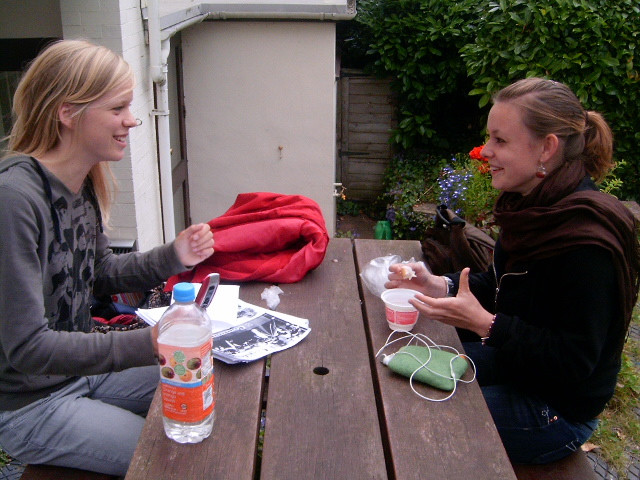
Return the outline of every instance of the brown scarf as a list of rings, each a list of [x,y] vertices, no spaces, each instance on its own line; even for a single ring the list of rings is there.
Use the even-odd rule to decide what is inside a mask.
[[[607,249],[611,254],[616,269],[623,310],[626,331],[638,296],[640,264],[640,250],[634,217],[629,210],[613,196],[594,190],[575,191],[586,175],[582,162],[572,161],[551,172],[529,195],[523,196],[517,193],[503,192],[497,200],[494,212],[496,222],[501,228],[500,241],[509,258],[507,268],[520,261],[548,258],[583,245],[596,245]]]

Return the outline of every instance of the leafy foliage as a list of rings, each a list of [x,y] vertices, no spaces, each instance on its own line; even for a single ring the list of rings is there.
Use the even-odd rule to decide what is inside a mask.
[[[422,203],[445,204],[466,220],[493,235],[492,207],[499,192],[491,186],[491,177],[484,162],[467,154],[458,154],[448,158],[415,153],[411,155],[399,155],[394,158],[386,170],[384,179],[386,192],[380,199],[386,203],[386,218],[392,225],[394,238],[403,239],[422,239],[425,230],[434,220],[415,210],[416,206]]]
[[[622,364],[614,396],[600,416],[600,424],[590,441],[598,448],[600,453],[608,464],[614,467],[619,474],[619,478],[628,478],[626,472],[629,465],[629,453],[636,457],[640,456],[640,422],[638,422],[638,412],[640,412],[640,341],[636,335],[630,335],[625,345],[622,357]],[[632,328],[640,329],[640,304],[637,304],[634,310],[634,315],[632,321]]]
[[[410,155],[399,155],[394,158],[386,169],[384,180],[385,193],[380,198],[386,205],[386,219],[391,223],[394,239],[420,239],[431,219],[427,219],[424,215],[414,211],[414,206],[424,202],[435,201],[435,179],[438,175],[439,169],[446,162],[424,154],[415,153]]]
[[[617,176],[619,172],[627,166],[627,161],[621,160],[613,167],[602,181],[598,187],[604,192],[615,196],[619,198],[621,195],[624,184],[623,180]]]
[[[603,114],[614,131],[616,146],[616,159],[627,160],[620,173],[626,180],[621,190],[623,195],[630,198],[637,197],[640,184],[640,162],[636,154],[640,133],[640,74],[634,60],[640,35],[640,6],[636,0],[495,0],[488,3],[478,2],[474,13],[480,20],[476,22],[474,39],[460,49],[468,73],[474,80],[475,87],[470,94],[480,95],[479,106],[486,105],[497,90],[523,77],[539,76],[561,81],[571,87],[586,108]]]
[[[640,73],[634,60],[640,34],[640,7],[637,0],[490,0],[458,0],[360,0],[352,35],[345,34],[345,43],[351,52],[366,52],[369,67],[377,74],[395,79],[393,86],[399,98],[398,126],[390,140],[404,149],[429,150],[443,155],[448,152],[465,151],[480,142],[491,95],[515,80],[528,76],[543,76],[567,83],[576,93],[585,107],[603,113],[614,132],[617,161],[626,160],[617,175],[625,181],[619,188],[621,198],[636,199],[640,197],[640,158],[636,153],[640,137]]]
[[[473,114],[465,118],[464,111],[478,111],[473,101],[458,92],[468,92],[472,85],[466,77],[466,69],[457,51],[470,40],[465,30],[472,17],[476,0],[462,0],[455,2],[439,0],[359,0],[356,21],[359,25],[357,41],[366,42],[369,48],[367,53],[372,59],[372,67],[378,74],[392,77],[394,81],[393,87],[398,92],[399,106],[398,126],[392,136],[392,141],[405,149],[428,146],[444,152],[459,148],[460,137],[474,137],[469,143],[477,143],[481,125],[473,123]],[[447,131],[441,128],[442,124],[448,125]]]
[[[11,462],[11,457],[7,454],[4,451],[0,450],[0,468],[2,468],[6,465]]]
[[[336,204],[337,215],[358,215],[361,210],[361,206],[357,202],[340,198],[338,198]]]
[[[470,158],[468,154],[456,154],[442,170],[437,181],[438,187],[438,203],[446,205],[468,222],[489,232],[493,225],[492,212],[493,206],[500,192],[491,186],[491,176],[486,168],[486,164],[477,159]]]

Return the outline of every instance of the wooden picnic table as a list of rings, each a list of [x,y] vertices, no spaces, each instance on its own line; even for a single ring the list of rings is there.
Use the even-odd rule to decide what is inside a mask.
[[[360,284],[359,270],[372,259],[392,253],[401,255],[405,259],[421,257],[420,244],[413,241],[357,240],[331,239],[324,262],[297,284],[280,284],[283,291],[277,311],[309,319],[311,332],[302,342],[265,360],[230,366],[216,360],[216,418],[211,436],[199,444],[182,445],[167,439],[163,431],[159,390],[156,394],[126,479],[175,479],[186,480],[219,479],[249,480],[350,479],[403,479],[426,478],[469,479],[516,479],[477,383],[460,384],[452,400],[435,403],[421,399],[411,392],[407,379],[391,372],[374,357],[390,332],[386,323],[382,301]],[[420,318],[413,332],[425,333],[438,342],[462,349],[454,328]],[[260,295],[267,283],[241,283],[240,298],[263,307]],[[426,390],[433,397],[442,392]],[[261,437],[261,421],[264,425],[264,438]]]

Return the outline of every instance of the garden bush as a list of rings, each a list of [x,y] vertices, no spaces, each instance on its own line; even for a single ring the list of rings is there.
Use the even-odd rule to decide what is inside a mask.
[[[488,160],[480,155],[481,147],[476,147],[467,154],[457,153],[441,171],[437,180],[437,199],[439,204],[445,204],[468,222],[484,230],[489,234],[496,234],[492,229],[494,225],[492,210],[500,191],[492,187],[492,178],[489,171]]]
[[[354,38],[349,47],[360,52],[367,51],[371,69],[381,75],[393,78],[393,87],[398,93],[398,126],[392,136],[392,141],[404,149],[428,147],[444,151],[460,148],[456,144],[461,137],[472,136],[471,143],[477,143],[481,128],[473,119],[479,117],[476,102],[467,95],[472,86],[466,74],[466,67],[460,58],[459,50],[470,40],[466,32],[469,22],[473,20],[473,9],[478,0],[464,0],[453,2],[438,0],[359,0]],[[465,115],[465,111],[472,111],[472,115]],[[442,124],[446,124],[448,128],[443,131]],[[458,111],[450,111],[452,106]]]
[[[346,34],[344,58],[360,54],[360,62],[378,75],[394,79],[393,87],[398,94],[398,126],[389,140],[405,150],[437,152],[436,161],[447,152],[466,151],[481,142],[491,94],[516,80],[528,76],[542,76],[567,83],[577,94],[586,108],[602,112],[614,131],[616,160],[626,160],[617,173],[624,181],[619,190],[624,199],[638,199],[640,195],[640,158],[636,153],[640,137],[640,74],[633,58],[640,35],[640,8],[636,0],[468,0],[359,0],[357,16]]]
[[[425,229],[432,220],[415,211],[414,207],[420,203],[437,201],[437,179],[440,169],[446,165],[446,160],[438,159],[427,154],[415,152],[408,154],[400,154],[394,157],[385,171],[384,180],[383,179],[385,191],[380,200],[386,209],[385,218],[391,223],[394,239],[422,239]]]
[[[480,106],[487,104],[492,93],[520,78],[534,76],[550,78],[565,83],[572,88],[587,109],[596,110],[604,115],[614,132],[616,161],[626,160],[616,175],[626,179],[620,190],[622,197],[638,199],[640,190],[640,158],[636,153],[640,138],[640,74],[634,58],[640,37],[640,4],[635,0],[501,0],[478,4],[475,9],[476,22],[474,39],[460,49],[469,76],[473,77],[475,87],[470,94],[480,95]]]
[[[414,209],[420,203],[445,204],[466,221],[480,228],[493,237],[497,236],[493,220],[492,209],[499,192],[491,186],[491,178],[486,161],[479,153],[481,147],[477,147],[467,154],[460,153],[448,158],[439,158],[427,154],[399,155],[394,158],[385,172],[385,181],[386,193],[381,197],[386,203],[386,219],[391,222],[394,238],[415,239],[421,240],[427,226],[431,225],[433,219]]]

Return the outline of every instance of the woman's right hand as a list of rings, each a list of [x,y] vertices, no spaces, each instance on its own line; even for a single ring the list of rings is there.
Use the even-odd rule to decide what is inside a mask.
[[[385,288],[389,289],[394,288],[406,288],[415,290],[435,298],[445,297],[447,293],[447,284],[444,277],[434,275],[429,271],[424,262],[416,262],[414,263],[402,263],[394,264],[389,267],[390,273],[388,277],[389,281],[385,283]],[[407,278],[403,271],[406,267],[410,267],[416,275],[411,278]]]

